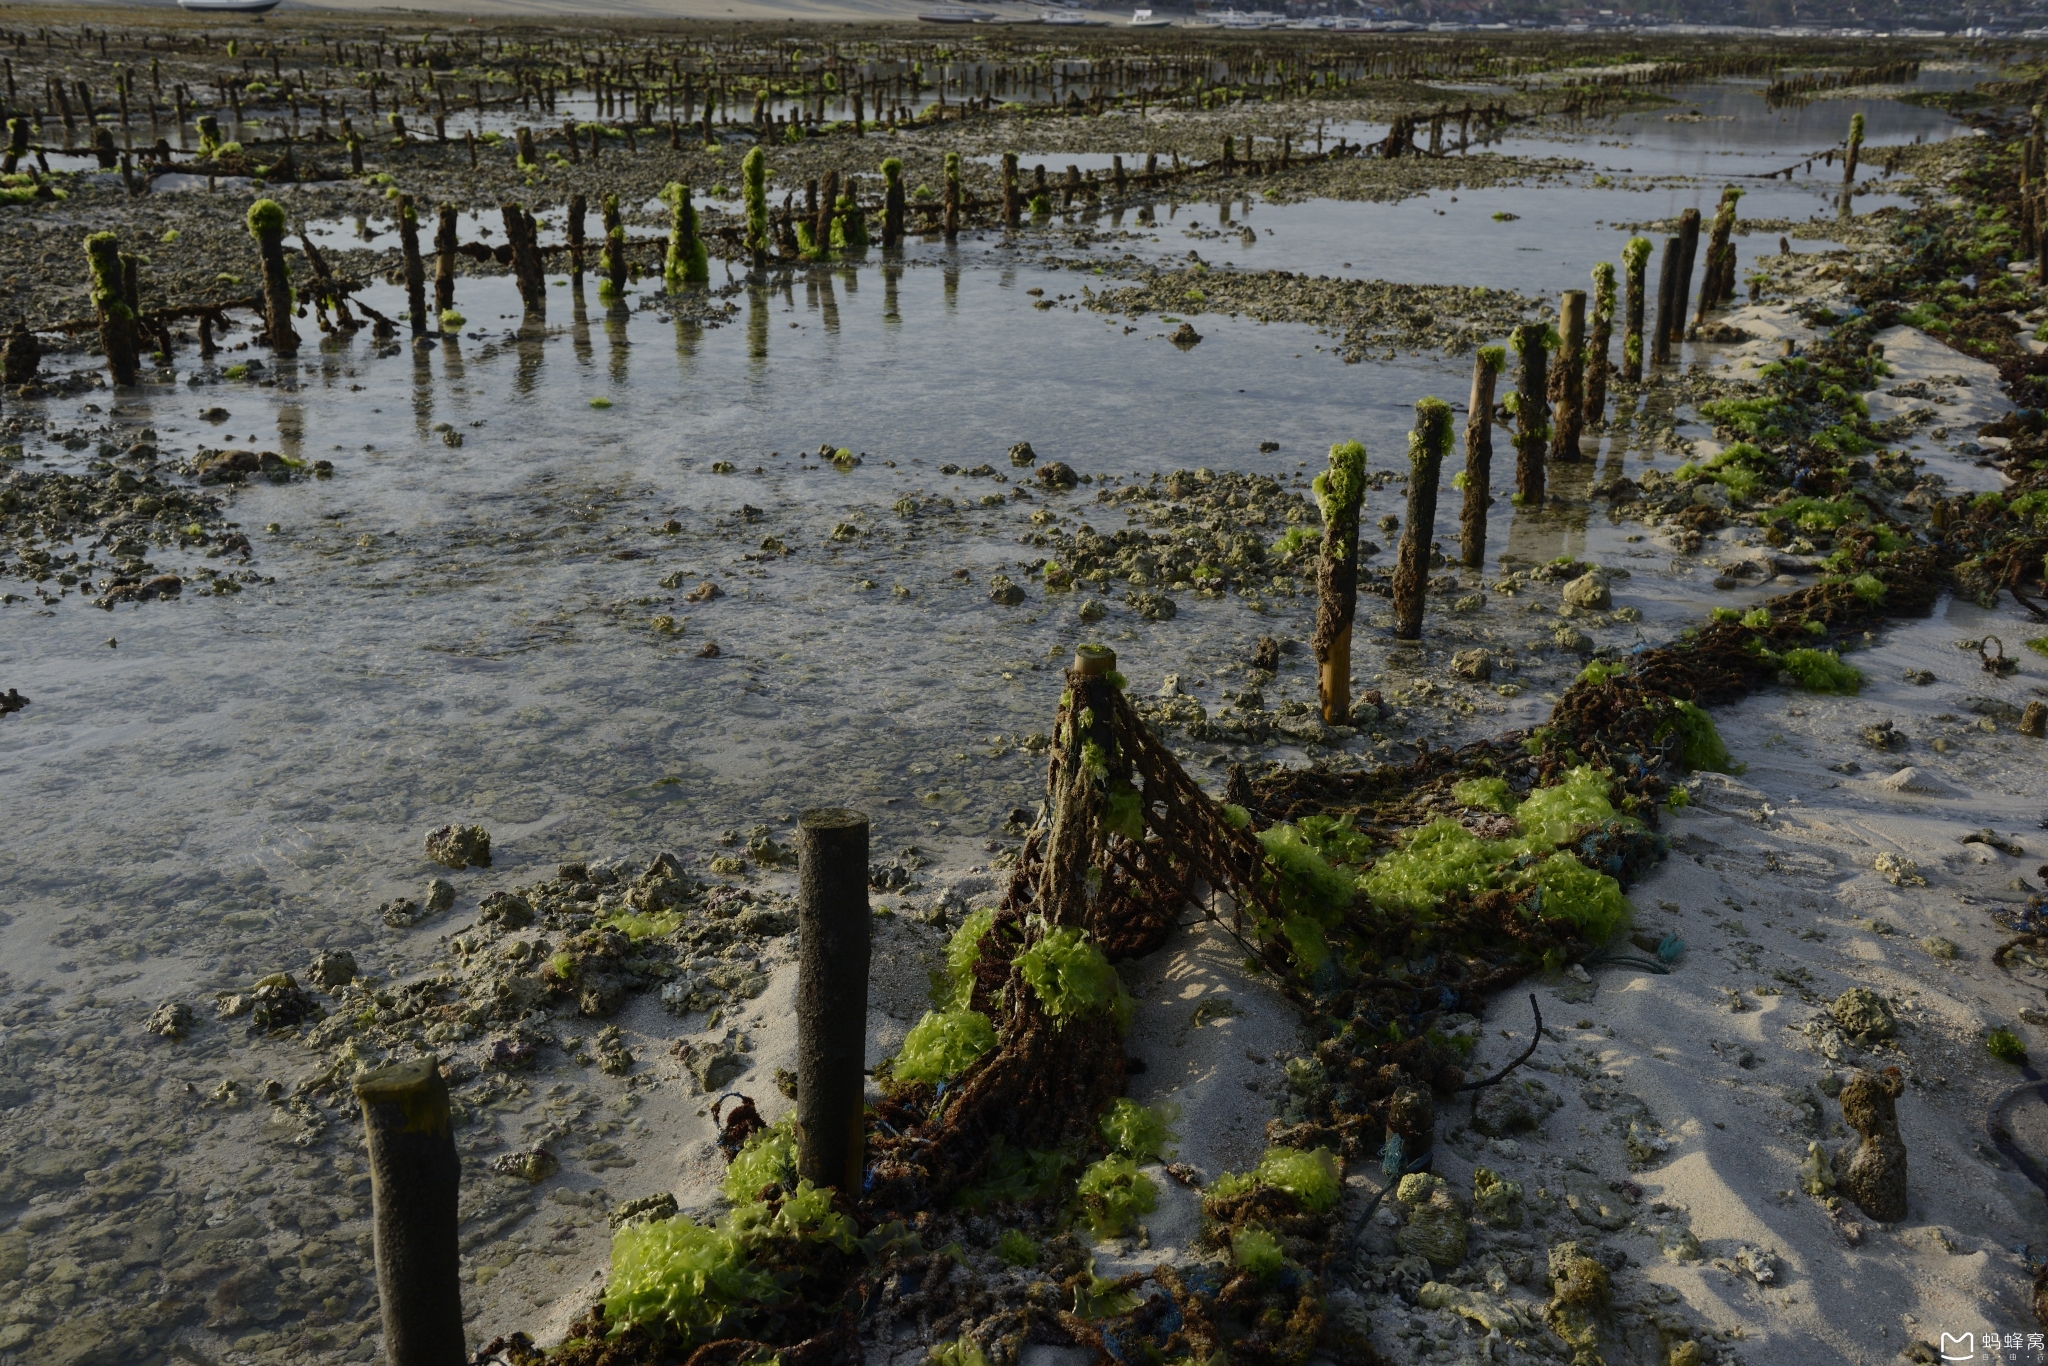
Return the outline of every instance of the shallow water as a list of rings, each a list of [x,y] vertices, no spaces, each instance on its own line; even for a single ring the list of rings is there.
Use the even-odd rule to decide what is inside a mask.
[[[0,875],[13,893],[0,924],[9,996],[83,1013],[112,1043],[66,1063],[73,1089],[128,1067],[141,1018],[165,997],[194,1000],[342,946],[379,977],[419,971],[477,896],[567,860],[676,852],[700,869],[725,832],[766,824],[780,840],[801,807],[848,803],[873,813],[877,858],[916,844],[951,869],[988,860],[1007,814],[1039,799],[1043,764],[1019,743],[1049,725],[1064,662],[1083,639],[1111,643],[1139,694],[1172,673],[1212,708],[1259,636],[1306,637],[1313,587],[1284,577],[1253,598],[1176,592],[1177,618],[1146,621],[1119,594],[1051,594],[1022,571],[1051,552],[1024,542],[1041,510],[1111,533],[1126,521],[1089,486],[1051,494],[1003,458],[1015,441],[1105,482],[1199,467],[1272,473],[1298,489],[1336,439],[1364,439],[1374,468],[1399,470],[1418,397],[1464,398],[1471,358],[1428,354],[1342,365],[1313,328],[1202,314],[1199,347],[1170,346],[1163,321],[1036,305],[1089,283],[985,232],[760,287],[720,285],[723,325],[677,321],[649,281],[617,308],[555,283],[544,336],[518,330],[518,296],[504,277],[458,282],[465,338],[420,349],[315,340],[262,384],[182,370],[176,385],[17,406],[63,428],[109,422],[123,444],[149,429],[168,454],[240,445],[335,463],[332,481],[250,485],[229,495],[263,582],[101,613],[75,593],[0,607],[0,681],[34,701],[0,723],[0,786],[12,799]],[[1379,278],[1494,285],[1550,297],[1626,240],[1611,224],[1713,199],[1716,183],[1633,192],[1590,185],[1426,195],[1397,205],[1237,203],[1229,212],[1258,242],[1221,237],[1218,206],[1172,205],[1091,247],[1056,248]],[[1346,760],[1365,763],[1538,721],[1579,663],[1530,648],[1558,624],[1459,572],[1478,610],[1433,613],[1425,652],[1393,647],[1382,599],[1362,599],[1355,677],[1405,708],[1405,723],[1346,741]],[[1653,394],[1653,409],[1587,441],[1588,463],[1554,470],[1551,507],[1491,509],[1489,562],[1574,556],[1630,570],[1615,596],[1643,618],[1591,628],[1603,646],[1659,641],[1713,604],[1746,604],[1789,583],[1715,589],[1713,559],[1741,550],[1741,529],[1689,556],[1585,503],[1594,479],[1683,458],[1653,436],[1670,400]],[[460,909],[411,933],[386,929],[374,907],[420,890],[423,832],[455,820],[491,829],[496,866],[463,876]],[[1640,127],[1621,165],[1702,156],[1680,144],[1724,130],[1760,164],[1823,144],[1802,121],[1756,113],[1725,123]],[[1440,682],[1447,649],[1481,641],[1522,652],[1521,695]],[[392,226],[310,214],[318,241],[386,246]],[[1296,653],[1264,691],[1268,708],[1313,699],[1312,668]],[[1243,750],[1173,736],[1188,763],[1212,784]],[[1817,205],[1817,187],[1783,184],[1744,201],[1744,215]],[[31,437],[35,467],[84,470],[90,457]],[[201,1156],[169,1179],[187,1193],[232,1180]],[[1027,584],[1026,604],[992,604],[987,582],[999,570]],[[7,1089],[48,1074],[28,1049],[8,1054]],[[1368,496],[1367,535],[1383,513],[1406,514],[1400,485]],[[1454,457],[1435,528],[1455,540]],[[799,456],[824,444],[862,456],[850,470]],[[271,1045],[249,1045],[246,1067],[290,1069]],[[395,315],[402,292],[380,283],[365,297]],[[1089,626],[1075,609],[1099,596],[1109,615]],[[31,1100],[13,1117],[32,1124],[55,1109]],[[724,591],[708,603],[683,598],[706,580]],[[151,1123],[148,1106],[101,1127]],[[1495,438],[1496,484],[1513,457]],[[1549,145],[1597,162],[1581,140]],[[165,571],[205,564],[163,552]]]

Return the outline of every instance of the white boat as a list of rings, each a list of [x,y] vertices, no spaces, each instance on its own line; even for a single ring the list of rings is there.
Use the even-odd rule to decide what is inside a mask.
[[[1052,26],[1076,27],[1083,26],[1101,26],[1105,21],[1093,18],[1078,9],[1042,9],[1039,22]]]
[[[280,0],[178,0],[179,7],[187,11],[205,13],[249,14],[254,15],[266,13],[276,7]]]
[[[995,17],[989,12],[959,5],[940,4],[918,13],[917,19],[923,22],[952,24],[967,24],[987,21]]]
[[[1161,28],[1171,26],[1172,20],[1163,16],[1156,16],[1151,9],[1136,9],[1128,26],[1140,28]]]
[[[1267,28],[1274,16],[1264,13],[1246,13],[1233,9],[1212,11],[1210,17],[1212,24],[1226,29],[1241,30],[1254,30]]]

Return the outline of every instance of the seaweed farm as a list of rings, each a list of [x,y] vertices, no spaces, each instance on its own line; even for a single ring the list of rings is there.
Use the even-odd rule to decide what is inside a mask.
[[[1562,1362],[1670,1366],[1943,1360],[1961,1337],[2031,1361],[2048,1322],[2048,830],[2048,64],[2028,40],[665,22],[15,8],[0,17],[0,786],[12,822],[0,858],[0,1363],[1027,1366]]]

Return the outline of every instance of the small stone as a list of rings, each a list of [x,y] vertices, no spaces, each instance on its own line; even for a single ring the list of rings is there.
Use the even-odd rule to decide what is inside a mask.
[[[1036,481],[1045,488],[1059,490],[1070,490],[1076,487],[1079,481],[1076,472],[1064,462],[1052,461],[1038,467],[1035,474]]]
[[[1008,457],[1012,465],[1018,467],[1024,467],[1032,465],[1037,458],[1031,445],[1027,442],[1020,442],[1013,445],[1008,452]]]
[[[527,1070],[534,1066],[538,1051],[534,1043],[519,1036],[503,1036],[492,1039],[487,1046],[484,1061],[486,1067],[498,1070],[511,1071]]]
[[[1927,886],[1927,880],[1915,863],[1891,852],[1881,852],[1873,861],[1873,869],[1894,886]]]
[[[1606,1268],[1585,1253],[1575,1240],[1555,1244],[1548,1252],[1548,1275],[1553,1296],[1560,1304],[1586,1308],[1604,1307],[1611,1298],[1611,1281]]]
[[[1896,792],[1935,796],[1956,795],[1955,790],[1917,768],[1908,766],[1887,777],[1877,780],[1879,785]]]
[[[1438,1270],[1455,1269],[1465,1258],[1467,1247],[1465,1213],[1441,1178],[1422,1173],[1411,1173],[1403,1177],[1396,1195],[1408,1215],[1408,1223],[1396,1236],[1397,1247],[1410,1255],[1422,1257]]]
[[[1856,987],[1843,992],[1830,1006],[1830,1013],[1845,1035],[1865,1044],[1893,1037],[1897,1030],[1896,1018],[1889,1004],[1880,996],[1866,988]]]
[[[424,899],[425,907],[428,913],[435,914],[447,911],[453,907],[456,897],[456,889],[452,883],[444,878],[437,877],[430,880]]]
[[[1959,955],[1959,947],[1952,941],[1942,936],[1929,936],[1920,940],[1920,945],[1929,955],[1942,960],[1955,960]]]
[[[148,1017],[143,1026],[146,1032],[165,1038],[174,1042],[183,1040],[199,1022],[198,1017],[189,1005],[180,1001],[170,1001],[161,1005]]]
[[[489,893],[479,905],[478,918],[480,923],[494,923],[505,929],[519,929],[531,925],[536,917],[530,902],[521,894],[502,890]]]
[[[1932,672],[1924,670],[1907,670],[1903,675],[1903,680],[1916,686],[1928,686],[1936,682],[1936,677]]]
[[[1563,588],[1563,600],[1566,605],[1583,610],[1604,611],[1612,606],[1611,592],[1605,575],[1597,569],[1568,582]]]
[[[2048,737],[2048,704],[2038,700],[2029,702],[2017,727],[2020,734],[2037,739]]]
[[[1493,659],[1485,649],[1472,649],[1455,653],[1451,660],[1451,670],[1457,676],[1480,682],[1490,680],[1493,669]]]
[[[1888,719],[1862,727],[1861,738],[1865,744],[1877,750],[1886,751],[1902,750],[1908,747],[1909,741],[1905,734],[1897,730],[1893,721]]]
[[[530,1150],[504,1154],[493,1160],[491,1169],[500,1174],[514,1177],[536,1185],[560,1170],[560,1160],[543,1147]]]
[[[1200,343],[1204,339],[1190,323],[1183,321],[1169,339],[1175,346],[1185,351]]]
[[[1776,1255],[1769,1250],[1753,1246],[1743,1246],[1736,1253],[1736,1262],[1760,1285],[1774,1284],[1778,1277],[1779,1264]]]
[[[662,1192],[657,1194],[619,1203],[613,1207],[608,1216],[609,1227],[615,1232],[629,1224],[657,1222],[673,1218],[679,1211],[678,1201],[672,1193]]]
[[[996,573],[990,578],[989,600],[999,605],[1014,606],[1022,604],[1026,599],[1026,591],[1006,574]]]
[[[1157,592],[1139,592],[1130,594],[1128,600],[1130,606],[1143,618],[1153,621],[1171,620],[1177,613],[1177,606],[1173,599]]]
[[[458,870],[473,866],[491,867],[490,836],[481,825],[456,826],[450,824],[432,832],[426,838],[426,853],[430,859],[447,867]]]
[[[1836,1179],[1830,1159],[1818,1141],[1809,1141],[1806,1157],[1799,1168],[1801,1187],[1810,1197],[1821,1198],[1833,1191],[1836,1185]]]
[[[330,990],[346,985],[354,980],[358,973],[357,964],[351,952],[345,949],[320,950],[313,960],[307,974],[308,979],[316,985]]]
[[[1666,1258],[1673,1261],[1698,1261],[1705,1254],[1697,1237],[1689,1228],[1678,1226],[1668,1226],[1658,1231],[1657,1240],[1660,1252]]]
[[[1475,1215],[1495,1228],[1519,1229],[1524,1221],[1523,1189],[1520,1183],[1509,1181],[1490,1169],[1482,1166],[1475,1168],[1473,1179],[1473,1205]]]

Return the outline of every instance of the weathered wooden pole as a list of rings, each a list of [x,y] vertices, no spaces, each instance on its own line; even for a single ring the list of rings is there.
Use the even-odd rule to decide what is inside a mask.
[[[617,194],[608,192],[601,201],[601,220],[604,233],[604,243],[600,259],[600,298],[615,299],[623,298],[627,283],[626,239]]]
[[[797,989],[797,1048],[798,1176],[822,1187],[835,1187],[851,1199],[861,1193],[864,1140],[864,1081],[871,912],[868,900],[869,819],[864,814],[840,807],[804,810],[798,824],[799,975]]]
[[[1622,253],[1626,286],[1626,317],[1623,346],[1624,362],[1624,378],[1632,384],[1641,382],[1644,362],[1644,338],[1646,265],[1653,248],[1648,238],[1633,236],[1625,246]]]
[[[1583,459],[1580,443],[1584,398],[1584,358],[1587,296],[1583,290],[1567,290],[1562,293],[1560,312],[1560,338],[1556,368],[1553,376],[1552,433],[1549,457],[1552,462],[1572,463]]]
[[[4,160],[0,160],[0,174],[12,175],[16,173],[20,161],[30,154],[30,128],[28,118],[13,118],[8,120],[8,145]]]
[[[1516,421],[1517,479],[1516,500],[1520,506],[1534,507],[1544,504],[1546,489],[1545,455],[1550,437],[1546,396],[1547,349],[1553,329],[1541,322],[1520,324],[1510,335],[1509,346],[1521,360],[1517,391],[1513,398]]]
[[[900,158],[890,157],[882,162],[880,168],[885,180],[885,189],[882,244],[885,250],[900,247],[903,237],[906,206],[902,180],[902,164]]]
[[[544,320],[546,312],[546,281],[537,246],[537,233],[533,217],[517,204],[508,202],[501,205],[501,214],[506,235],[512,251],[514,275],[526,316],[531,319]]]
[[[458,212],[453,204],[444,203],[439,206],[436,236],[435,309],[439,330],[448,330],[444,317],[453,309],[455,300],[456,260],[459,243]]]
[[[283,235],[286,224],[286,212],[278,202],[266,198],[256,201],[247,212],[247,227],[259,246],[264,289],[266,330],[270,347],[279,356],[296,356],[299,340],[292,323],[293,296],[283,250]]]
[[[1591,273],[1594,287],[1590,333],[1585,352],[1585,381],[1582,425],[1596,427],[1603,424],[1608,378],[1612,368],[1610,358],[1616,295],[1616,270],[1611,262],[1597,262]]]
[[[1465,468],[1462,474],[1463,502],[1461,516],[1461,558],[1464,565],[1476,569],[1484,567],[1488,509],[1491,505],[1490,479],[1496,383],[1505,359],[1504,347],[1481,347],[1476,356],[1468,407]]]
[[[943,231],[945,239],[949,242],[956,240],[959,232],[961,207],[961,182],[959,156],[957,152],[948,152],[945,156],[943,211]]]
[[[832,227],[838,192],[838,176],[836,171],[827,169],[820,180],[818,199],[811,230],[816,260],[829,262],[832,252]]]
[[[1735,197],[1741,193],[1732,186],[1723,190],[1710,231],[1704,270],[1694,320],[1696,325],[1704,322],[1709,311],[1722,305],[1733,291],[1735,250],[1730,240],[1735,216]]]
[[[102,350],[115,385],[134,384],[138,376],[137,320],[125,297],[122,279],[122,264],[116,234],[100,231],[85,238],[84,249],[92,279],[92,298],[98,318]]]
[[[758,144],[747,152],[742,162],[743,194],[746,221],[745,240],[753,270],[760,271],[766,268],[770,235],[766,185],[766,157]],[[607,204],[615,203],[615,197],[607,196]]]
[[[683,182],[671,182],[662,193],[661,198],[671,208],[671,232],[664,261],[664,283],[672,291],[688,285],[709,282],[708,253],[699,233],[698,220],[689,185]]]
[[[1409,437],[1410,474],[1406,520],[1393,581],[1395,637],[1404,640],[1420,640],[1442,463],[1449,450],[1452,437],[1452,414],[1449,405],[1432,396],[1416,403],[1416,424]]]
[[[375,1266],[383,1323],[383,1359],[391,1366],[457,1366],[467,1360],[459,1275],[458,1212],[460,1165],[453,1138],[449,1094],[434,1057],[425,1057],[388,1065],[357,1077],[351,1086],[362,1111],[370,1164]]]
[[[570,195],[567,209],[566,238],[570,251],[573,281],[580,287],[585,269],[585,254],[587,207],[586,197],[581,191]]]
[[[1699,243],[1701,215],[1697,208],[1688,208],[1680,215],[1680,253],[1677,278],[1674,289],[1674,307],[1671,319],[1673,330],[1671,341],[1675,346],[1685,340],[1686,322]]]
[[[1852,115],[1845,154],[1843,183],[1845,187],[1853,185],[1865,134],[1865,119],[1863,113],[1857,112]]]
[[[1315,477],[1312,487],[1326,525],[1318,566],[1318,610],[1312,645],[1318,665],[1320,703],[1325,724],[1349,725],[1351,645],[1356,602],[1360,512],[1364,501],[1366,453],[1363,443],[1353,440],[1330,447],[1328,469]]]
[[[426,308],[424,264],[420,247],[418,213],[411,194],[401,194],[398,199],[398,212],[403,270],[412,334],[416,340],[424,337],[430,329]]]
[[[1672,357],[1672,331],[1681,249],[1680,239],[1675,235],[1666,239],[1660,263],[1659,291],[1654,330],[1652,360],[1654,364],[1668,364]]]
[[[1005,152],[1002,159],[1002,188],[1004,221],[1007,227],[1015,228],[1020,222],[1022,205],[1018,184],[1018,160],[1015,152]],[[1119,180],[1121,180],[1121,162],[1118,158]]]

